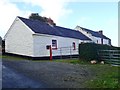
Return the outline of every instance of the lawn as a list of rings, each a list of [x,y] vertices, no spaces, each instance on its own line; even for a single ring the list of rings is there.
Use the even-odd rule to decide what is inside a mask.
[[[95,71],[97,72],[97,73],[95,78],[91,80],[86,82],[85,85],[86,83],[86,87],[91,88],[120,88],[120,85],[118,81],[120,77],[119,76],[119,71],[118,73],[119,67],[112,66],[108,65],[99,65],[98,66],[94,66],[90,67]]]
[[[73,59],[68,59],[66,60],[52,60],[53,63],[54,62],[56,62],[67,63],[81,65],[85,65],[96,73],[96,76],[90,80],[85,82],[84,84],[86,88],[120,88],[120,83],[119,85],[118,79],[120,79],[119,72],[120,67],[116,66],[112,66],[108,64],[105,64],[103,65],[99,63],[97,64],[90,64],[90,62],[87,62],[83,60]],[[11,60],[28,60],[26,59],[25,59],[18,57],[9,56],[3,55],[2,58],[9,58]],[[35,60],[36,63],[36,61],[39,62],[44,62],[45,60],[40,60]],[[52,62],[49,60],[46,60],[46,62],[47,61]]]
[[[120,87],[119,78],[120,80],[119,71],[120,67],[116,66],[112,66],[108,64],[105,64],[103,65],[99,63],[97,64],[90,64],[90,62],[87,62],[83,60],[55,60],[55,62],[61,62],[65,63],[78,64],[87,65],[89,69],[90,68],[96,73],[96,77],[94,77],[94,78],[90,80],[85,82],[84,84],[86,87],[87,88],[116,88],[116,89],[117,90],[118,87],[119,89]]]
[[[1,55],[0,57],[5,59],[14,60],[29,60],[31,59],[24,58],[17,56],[4,55]]]

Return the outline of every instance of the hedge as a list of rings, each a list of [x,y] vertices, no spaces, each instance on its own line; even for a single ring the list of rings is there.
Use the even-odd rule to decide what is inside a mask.
[[[111,50],[112,49],[112,50],[115,50],[118,49],[117,47],[109,46],[108,45],[95,44],[95,43],[83,43],[83,44],[79,44],[79,57],[80,59],[84,59],[84,60],[91,61],[91,60],[97,60],[97,61],[100,61],[100,59],[98,54],[99,50]],[[120,49],[120,48],[119,49]]]

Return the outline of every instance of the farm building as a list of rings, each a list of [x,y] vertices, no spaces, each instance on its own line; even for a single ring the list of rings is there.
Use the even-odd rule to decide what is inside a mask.
[[[91,39],[94,43],[101,44],[111,45],[111,39],[110,39],[104,35],[103,36],[103,31],[101,30],[97,32],[98,31],[95,31],[88,29],[78,26],[77,27],[76,25],[75,30],[79,31],[86,36]]]
[[[52,56],[54,58],[56,58],[62,55],[63,56],[73,55],[78,55],[78,49],[77,49],[79,44],[85,42],[83,43],[90,42],[91,42],[91,39],[85,36],[85,35],[80,32],[75,30],[62,27],[54,25],[52,25],[49,23],[42,22],[37,20],[28,19],[20,17],[16,17],[16,18],[10,28],[6,34],[4,38],[5,40],[5,52],[8,53],[14,54],[31,57],[36,58],[42,57],[49,58],[49,56],[51,60]]]

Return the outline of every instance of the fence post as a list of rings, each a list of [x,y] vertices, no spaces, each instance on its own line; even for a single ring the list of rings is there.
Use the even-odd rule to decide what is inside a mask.
[[[51,44],[49,50],[50,48],[50,60],[52,60],[52,49]]]
[[[102,58],[101,59],[106,61],[108,63],[114,65],[118,65],[119,67],[120,63],[120,56],[119,52],[120,50],[103,50],[99,51],[100,55]]]

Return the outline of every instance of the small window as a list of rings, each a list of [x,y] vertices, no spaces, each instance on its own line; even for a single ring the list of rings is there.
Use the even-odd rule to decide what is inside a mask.
[[[76,46],[74,41],[73,44],[73,50],[76,50]]]
[[[52,40],[52,49],[57,49],[57,40]]]
[[[98,39],[97,42],[98,44]]]

